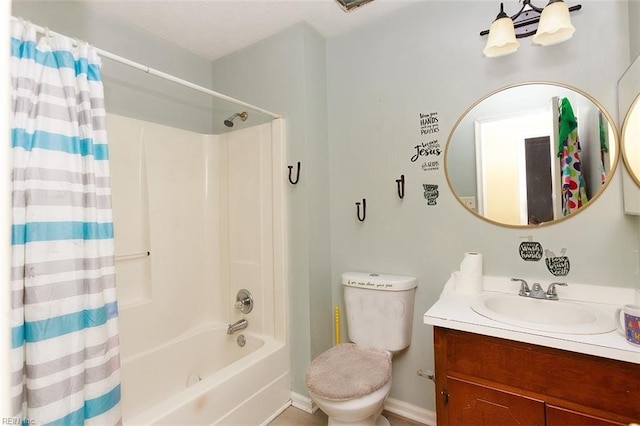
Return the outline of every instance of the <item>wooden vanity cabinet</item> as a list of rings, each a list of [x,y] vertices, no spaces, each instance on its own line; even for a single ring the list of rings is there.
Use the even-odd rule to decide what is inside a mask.
[[[521,425],[556,426],[627,425],[633,422],[640,423],[640,365],[471,333],[436,327],[434,333],[437,425],[481,425],[494,426]]]

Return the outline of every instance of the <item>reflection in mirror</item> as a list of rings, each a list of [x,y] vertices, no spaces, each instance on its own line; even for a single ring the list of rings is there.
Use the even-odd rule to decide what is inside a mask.
[[[629,172],[636,184],[640,186],[640,104],[640,94],[635,99],[628,112],[624,122],[622,133],[622,147],[624,160]]]
[[[466,111],[456,124],[448,140],[445,155],[445,165],[448,183],[459,201],[476,214],[492,223],[514,227],[537,226],[561,220],[581,210],[590,203],[605,189],[615,170],[618,158],[617,133],[611,117],[592,97],[574,88],[553,83],[523,83],[498,90],[483,98]]]

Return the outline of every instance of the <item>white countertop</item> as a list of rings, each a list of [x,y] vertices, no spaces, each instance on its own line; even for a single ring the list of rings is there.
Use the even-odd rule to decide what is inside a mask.
[[[528,343],[612,359],[640,364],[640,348],[627,342],[622,334],[616,331],[600,334],[575,334],[553,333],[519,327],[490,319],[477,313],[470,308],[470,303],[477,295],[455,294],[452,277],[447,282],[438,301],[424,314],[423,322],[425,324]],[[640,289],[598,286],[570,283],[568,287],[558,287],[557,290],[560,300],[577,302],[608,313],[613,317],[616,309],[628,303],[640,303]],[[484,276],[483,281],[483,293],[492,292],[518,295],[519,283],[513,282],[507,277],[496,277]],[[549,282],[541,282],[545,289]],[[530,286],[535,280],[528,280]]]

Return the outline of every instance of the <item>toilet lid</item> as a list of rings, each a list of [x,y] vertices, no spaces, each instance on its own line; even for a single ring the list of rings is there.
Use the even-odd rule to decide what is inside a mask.
[[[353,399],[370,394],[384,386],[391,379],[391,355],[386,352],[350,343],[344,343],[333,347],[323,353],[311,362],[306,373],[306,385],[310,391],[323,398],[336,401]]]

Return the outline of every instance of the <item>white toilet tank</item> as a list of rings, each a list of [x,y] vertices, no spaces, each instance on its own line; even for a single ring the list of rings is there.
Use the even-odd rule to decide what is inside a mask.
[[[359,272],[350,272],[342,274],[342,281],[344,292],[348,337],[351,342],[378,349],[392,352],[396,352],[408,347],[411,341],[413,318],[415,290],[417,286],[417,279],[413,277],[387,274],[375,274]]]

